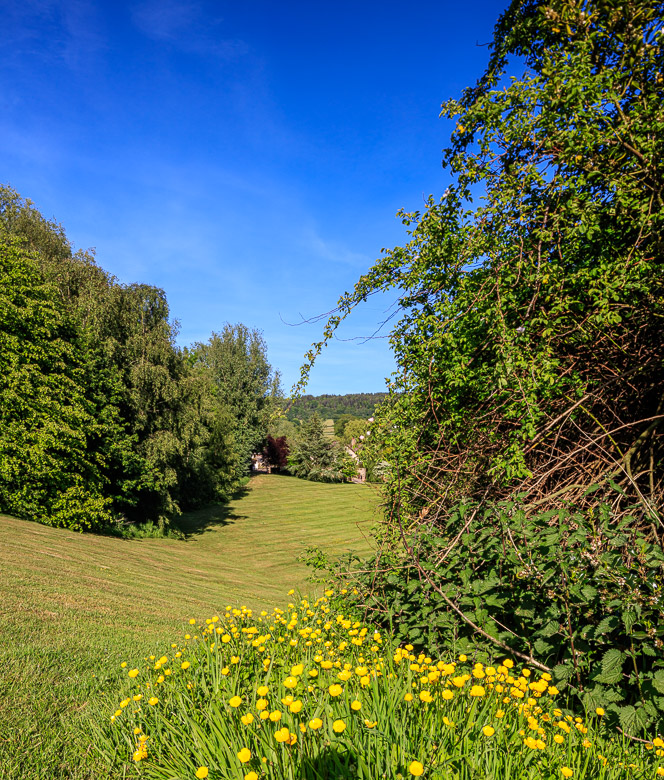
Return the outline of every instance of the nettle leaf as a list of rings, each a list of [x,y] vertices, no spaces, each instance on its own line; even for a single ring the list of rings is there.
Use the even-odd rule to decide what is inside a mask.
[[[635,611],[631,609],[628,609],[622,612],[622,618],[625,629],[627,633],[631,632],[633,626],[637,619],[637,616]]]
[[[543,627],[540,631],[540,636],[547,638],[551,637],[558,633],[560,629],[559,623],[555,620],[551,620],[543,626]]]
[[[664,670],[659,670],[654,673],[651,681],[656,690],[660,693],[664,694]]]
[[[558,664],[552,669],[552,674],[556,682],[567,682],[574,676],[574,669],[571,660],[570,662]]]
[[[629,705],[628,706],[619,708],[618,711],[618,717],[622,729],[628,733],[632,733],[638,725],[638,719],[636,710],[633,706]]]
[[[657,718],[659,714],[658,709],[654,702],[652,700],[646,699],[643,703],[644,708],[650,718]]]
[[[598,636],[608,633],[615,629],[618,625],[619,621],[617,617],[612,615],[603,619],[598,625],[595,630],[595,634]]]
[[[605,690],[602,685],[597,685],[591,689],[587,689],[582,696],[582,703],[586,711],[594,710],[598,707],[606,706],[609,702],[605,694]]]
[[[553,646],[552,644],[547,642],[540,638],[538,638],[534,644],[534,648],[536,653],[541,656],[545,656],[549,653]]]
[[[581,593],[587,601],[591,601],[596,598],[598,592],[597,589],[590,585],[586,585],[581,588]]]
[[[626,657],[624,653],[615,648],[611,648],[604,653],[601,663],[601,674],[595,677],[595,681],[607,684],[614,684],[619,683],[622,679],[622,666]]]

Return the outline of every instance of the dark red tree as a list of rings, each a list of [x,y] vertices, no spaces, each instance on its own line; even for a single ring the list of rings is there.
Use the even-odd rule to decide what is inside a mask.
[[[282,436],[275,439],[268,434],[263,452],[264,457],[269,465],[274,469],[279,470],[286,468],[288,456],[290,452],[286,436]]]

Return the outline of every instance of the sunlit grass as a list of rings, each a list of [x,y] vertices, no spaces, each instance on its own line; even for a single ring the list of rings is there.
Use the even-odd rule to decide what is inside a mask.
[[[291,584],[307,589],[307,567],[296,559],[307,545],[318,545],[335,554],[351,549],[363,552],[369,549],[367,538],[378,498],[372,487],[357,485],[323,485],[272,475],[255,477],[243,495],[226,506],[207,509],[181,518],[188,540],[162,539],[127,540],[79,534],[0,516],[0,766],[0,778],[94,778],[106,776],[78,727],[81,716],[123,658],[144,655],[179,633],[186,617],[222,608],[229,601],[259,608],[280,602]]]

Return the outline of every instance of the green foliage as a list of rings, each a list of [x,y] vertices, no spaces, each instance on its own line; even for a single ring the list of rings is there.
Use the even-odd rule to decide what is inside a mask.
[[[188,354],[189,359],[195,367],[201,368],[208,374],[213,394],[220,408],[224,408],[234,422],[235,448],[235,468],[238,474],[244,475],[248,470],[252,453],[261,451],[270,420],[280,396],[280,378],[278,372],[274,372],[267,359],[267,346],[260,332],[252,330],[241,324],[234,325],[226,324],[221,333],[213,333],[208,342],[196,344]]]
[[[0,508],[17,515],[79,530],[103,528],[111,519],[107,500],[103,496],[103,464],[91,446],[99,428],[83,385],[84,373],[76,347],[76,333],[72,321],[59,309],[56,291],[45,281],[37,263],[15,240],[0,238]]]
[[[527,492],[530,502],[554,501],[564,491],[567,498],[597,503],[601,495],[586,496],[587,485],[618,483],[626,493],[625,503],[638,499],[649,516],[661,506],[664,486],[662,438],[664,383],[660,346],[664,341],[664,277],[661,272],[664,218],[664,66],[661,1],[552,3],[519,0],[511,5],[497,25],[489,67],[476,86],[443,105],[443,114],[457,123],[443,161],[454,180],[441,200],[430,199],[423,213],[401,214],[412,239],[404,246],[388,251],[339,303],[339,312],[328,321],[323,341],[312,348],[302,377],[344,316],[376,290],[398,288],[403,315],[391,336],[397,363],[393,402],[382,411],[387,446],[411,468],[399,470],[400,506],[416,495],[414,511],[442,495],[504,498],[515,492]],[[507,79],[506,70],[516,59],[524,74]]]
[[[373,415],[376,408],[388,395],[384,392],[377,393],[360,393],[340,395],[324,394],[319,396],[307,395],[301,395],[294,398],[287,410],[287,418],[293,422],[308,419],[314,412],[324,419],[331,419],[335,421],[335,434],[339,435],[336,424],[339,421],[354,418],[367,418]]]
[[[591,511],[558,510],[530,516],[516,505],[481,506],[462,503],[432,519],[423,518],[417,528],[396,528],[397,533],[403,532],[406,546],[417,545],[418,558],[414,561],[399,544],[384,548],[371,567],[364,561],[351,567],[360,570],[357,581],[365,607],[388,624],[395,625],[402,640],[441,652],[453,637],[457,650],[489,660],[508,650],[520,659],[551,672],[556,686],[569,688],[588,711],[604,707],[609,722],[618,725],[629,717],[635,722],[632,731],[664,726],[664,607],[661,596],[664,573],[664,552],[637,530],[631,516],[617,520],[607,505]]]
[[[484,651],[507,646],[552,670],[556,679],[573,686],[588,708],[599,701],[625,731],[663,720],[661,602],[664,489],[664,274],[664,3],[645,0],[623,3],[612,0],[514,0],[497,23],[488,68],[477,84],[443,105],[443,115],[457,123],[442,162],[453,180],[441,199],[430,198],[422,212],[400,213],[410,235],[406,245],[386,252],[341,301],[303,367],[301,382],[342,319],[377,290],[399,289],[401,318],[390,335],[398,366],[389,400],[380,406],[374,431],[389,469],[387,520],[380,537],[386,551],[364,584],[379,582],[378,607],[412,641],[427,647],[452,635],[460,646]]]
[[[367,438],[372,424],[364,420],[354,419],[349,421],[344,427],[341,439],[342,443],[347,446],[353,446],[353,441],[355,445],[353,449],[360,449]]]
[[[0,492],[0,511],[80,530],[149,522],[163,531],[183,509],[227,498],[244,475],[251,450],[258,448],[265,435],[273,396],[278,392],[278,379],[267,362],[265,342],[242,325],[230,326],[190,352],[180,350],[175,343],[176,331],[163,290],[144,284],[123,285],[97,266],[91,253],[73,253],[61,226],[49,221],[9,187],[0,187],[0,240],[2,247],[0,335],[4,349],[0,361],[0,419],[6,423],[0,439],[4,453]]]
[[[297,477],[314,481],[329,482],[344,481],[345,477],[343,467],[347,464],[340,463],[333,443],[326,437],[322,421],[315,412],[303,425],[294,442],[288,460],[288,470]]]

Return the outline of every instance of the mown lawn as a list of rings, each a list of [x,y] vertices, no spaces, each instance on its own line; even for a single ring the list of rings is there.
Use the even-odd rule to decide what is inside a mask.
[[[228,505],[205,509],[181,518],[187,541],[167,539],[128,540],[79,534],[0,516],[0,778],[93,778],[105,776],[81,725],[105,683],[107,673],[121,662],[158,650],[180,633],[189,617],[203,618],[229,604],[258,607],[282,604],[290,587],[310,590],[307,567],[296,560],[307,546],[319,546],[332,554],[370,550],[369,534],[379,498],[372,486],[318,484],[275,475],[254,476],[246,490]]]

